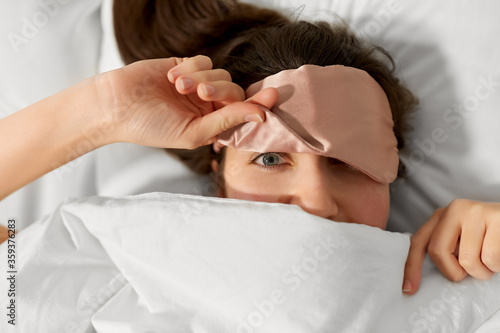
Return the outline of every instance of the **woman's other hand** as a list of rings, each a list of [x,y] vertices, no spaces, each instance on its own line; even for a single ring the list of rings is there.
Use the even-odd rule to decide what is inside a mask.
[[[110,138],[111,142],[129,142],[156,147],[193,149],[199,146],[213,143],[221,132],[247,121],[264,121],[265,114],[257,105],[261,105],[270,108],[277,102],[278,92],[273,88],[264,90],[245,102],[245,92],[241,87],[231,82],[231,75],[223,69],[212,69],[211,59],[205,56],[197,56],[192,58],[171,58],[140,61],[117,70],[105,73],[96,78],[97,91],[107,122],[103,129]]]
[[[447,207],[438,209],[424,225],[412,235],[410,248],[405,267],[403,287],[403,292],[410,295],[415,293],[419,288],[423,261],[427,252],[432,260],[445,277],[452,281],[461,281],[467,274],[481,280],[489,280],[496,272],[500,272],[500,203],[479,202],[462,199],[453,200]]]

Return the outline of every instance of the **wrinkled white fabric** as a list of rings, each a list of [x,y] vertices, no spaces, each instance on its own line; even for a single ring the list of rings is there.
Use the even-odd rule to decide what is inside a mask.
[[[486,282],[469,279],[457,284],[450,283],[428,261],[424,269],[421,290],[414,296],[404,296],[401,292],[403,269],[409,244],[409,236],[362,225],[332,222],[303,212],[298,206],[160,193],[117,199],[96,198],[74,200],[63,206],[50,216],[18,234],[19,265],[18,288],[19,319],[17,329],[21,332],[242,332],[362,332],[421,332],[450,331],[471,332],[500,308],[500,275]],[[0,257],[6,257],[6,245],[1,245]],[[0,326],[2,332],[11,332],[2,320]],[[0,288],[5,291],[5,282],[2,278]]]

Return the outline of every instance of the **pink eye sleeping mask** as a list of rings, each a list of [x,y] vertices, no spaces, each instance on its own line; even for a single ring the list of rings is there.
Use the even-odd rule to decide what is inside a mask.
[[[390,183],[396,179],[399,164],[397,142],[393,129],[393,121],[390,106],[384,91],[376,81],[365,71],[340,65],[327,66],[305,65],[297,69],[286,70],[266,78],[250,86],[246,92],[249,98],[266,87],[276,87],[279,92],[279,100],[271,111],[264,108],[266,119],[265,123],[248,122],[237,126],[220,134],[214,148],[221,145],[230,146],[239,150],[262,152],[279,152],[316,154],[340,160],[354,167],[380,183]]]

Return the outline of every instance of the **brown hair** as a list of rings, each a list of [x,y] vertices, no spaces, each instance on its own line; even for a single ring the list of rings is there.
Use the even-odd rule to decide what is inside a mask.
[[[417,104],[416,97],[394,76],[394,61],[388,53],[380,47],[372,45],[356,37],[343,21],[332,24],[321,22],[292,21],[278,12],[231,0],[121,0],[114,3],[114,25],[117,42],[123,60],[127,63],[145,59],[169,57],[188,57],[200,54],[208,55],[212,60],[215,68],[223,68],[231,74],[233,81],[246,89],[249,85],[286,69],[294,69],[306,64],[325,66],[338,64],[358,68],[367,72],[381,85],[387,96],[391,107],[394,123],[394,130],[399,149],[404,147],[404,133],[408,130],[407,117]],[[193,150],[167,149],[170,153],[175,154],[194,171],[202,174],[211,172],[210,161],[215,158],[220,162],[223,154],[215,155],[210,146],[203,146]]]

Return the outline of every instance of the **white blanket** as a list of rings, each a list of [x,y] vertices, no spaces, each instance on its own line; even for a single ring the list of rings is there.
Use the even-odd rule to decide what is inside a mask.
[[[16,324],[19,332],[300,332],[472,332],[500,309],[500,275],[485,283],[471,279],[455,284],[447,281],[430,262],[426,262],[421,289],[414,297],[401,294],[403,269],[409,244],[408,236],[362,225],[333,222],[305,213],[298,206],[160,193],[117,199],[95,197],[70,201],[50,216],[32,225],[17,236],[17,271]],[[2,315],[1,332],[15,332]],[[4,243],[0,248],[0,257],[5,259],[7,247]],[[2,296],[1,308],[6,309],[8,300]],[[8,289],[3,278],[0,287],[2,292]],[[488,325],[499,329],[499,320]]]

